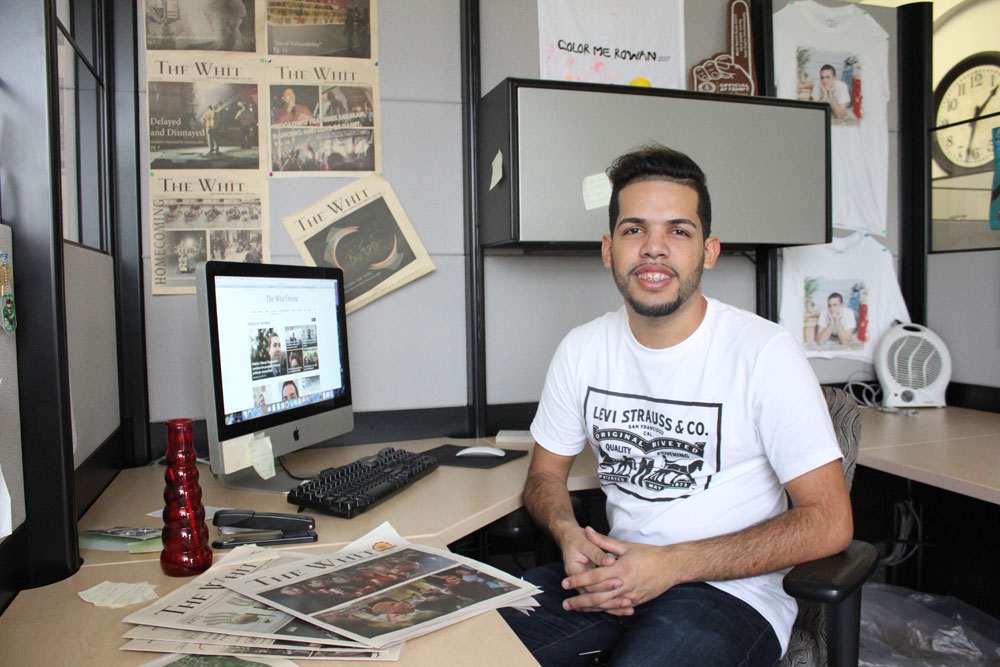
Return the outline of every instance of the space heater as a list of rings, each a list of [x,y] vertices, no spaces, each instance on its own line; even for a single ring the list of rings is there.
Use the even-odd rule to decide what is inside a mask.
[[[951,376],[951,359],[946,347],[940,337],[921,325],[908,323],[894,325],[880,341],[876,349],[875,370],[882,389],[882,403],[884,407],[945,407],[945,392]]]

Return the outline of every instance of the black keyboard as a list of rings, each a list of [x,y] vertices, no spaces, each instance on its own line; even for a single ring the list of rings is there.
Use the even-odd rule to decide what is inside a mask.
[[[324,470],[318,476],[288,491],[287,501],[301,509],[306,507],[344,518],[352,518],[397,493],[412,483],[436,469],[439,464],[436,457],[385,447],[375,455],[363,457],[352,463]]]

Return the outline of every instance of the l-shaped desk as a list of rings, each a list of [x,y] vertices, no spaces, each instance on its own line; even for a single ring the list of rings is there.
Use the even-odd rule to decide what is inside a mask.
[[[159,571],[158,554],[133,554],[85,550],[83,568],[66,580],[37,589],[22,591],[0,618],[0,643],[7,655],[15,655],[25,664],[60,664],[140,665],[153,659],[155,655],[120,651],[127,625],[120,620],[139,606],[118,609],[96,608],[82,601],[76,594],[105,580],[125,582],[150,581],[161,596],[189,580],[168,578]],[[1000,415],[951,407],[942,409],[922,409],[915,417],[863,410],[859,464],[988,501],[1000,504]],[[335,550],[388,520],[404,538],[443,547],[521,507],[521,490],[530,458],[523,457],[487,470],[443,467],[365,514],[348,521],[315,513],[319,542],[314,545],[288,547],[319,552]],[[460,665],[531,665],[535,662],[494,611],[405,643],[400,660],[401,665],[449,664]],[[123,470],[80,521],[80,529],[119,525],[156,525],[145,513],[162,507],[163,470],[161,466]],[[202,484],[205,505],[282,512],[294,511],[281,496],[226,490],[202,467]],[[288,465],[295,471],[315,471],[372,454],[386,444],[304,451],[292,456]],[[596,461],[590,454],[579,456],[570,474],[571,490],[597,488]],[[445,439],[430,439],[388,444],[419,452],[439,446]],[[355,661],[309,661],[310,665],[334,664],[341,667],[363,664]],[[531,448],[527,445],[503,445],[507,448]]]

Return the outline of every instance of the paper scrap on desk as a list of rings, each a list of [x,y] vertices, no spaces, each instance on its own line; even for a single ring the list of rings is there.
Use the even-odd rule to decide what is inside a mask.
[[[125,583],[105,581],[78,594],[82,599],[95,605],[101,607],[118,608],[138,603],[157,599],[159,597],[155,592],[155,585],[145,581],[137,583]]]
[[[611,183],[605,173],[599,173],[594,175],[582,178],[582,192],[585,209],[590,210],[606,206],[609,204],[611,193]]]
[[[249,452],[251,461],[254,469],[262,479],[269,479],[275,476],[274,457],[271,439],[267,436],[262,437],[253,437],[249,444]]]
[[[503,158],[502,153],[499,149],[496,155],[492,161],[491,168],[491,177],[489,189],[492,190],[499,184],[503,177]]]

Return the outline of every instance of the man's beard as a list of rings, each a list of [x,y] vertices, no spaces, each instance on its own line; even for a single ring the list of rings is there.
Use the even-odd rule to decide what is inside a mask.
[[[615,283],[619,291],[627,303],[636,314],[646,317],[665,317],[671,315],[681,308],[697,292],[703,272],[704,260],[704,252],[702,258],[693,272],[686,277],[678,275],[673,279],[679,281],[677,298],[670,302],[650,304],[644,303],[633,297],[629,291],[630,279],[630,274],[623,275],[619,273],[612,256],[611,267]]]

